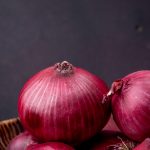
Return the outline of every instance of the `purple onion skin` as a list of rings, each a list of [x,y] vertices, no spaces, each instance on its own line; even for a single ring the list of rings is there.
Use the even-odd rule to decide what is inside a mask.
[[[146,138],[143,142],[136,146],[133,150],[150,150],[150,138]]]
[[[36,144],[28,146],[26,150],[75,150],[75,149],[68,145],[63,143],[57,142],[47,142],[49,143],[37,144]]]
[[[148,70],[142,70],[144,71],[139,71],[128,75],[123,78],[119,81],[115,81],[117,82],[122,82],[122,87],[116,91],[117,87],[117,86],[112,87],[113,91],[114,89],[114,93],[112,96],[112,110],[114,119],[116,123],[122,132],[126,135],[133,140],[141,142],[142,141],[146,138],[150,136],[150,71]]]
[[[21,91],[19,98],[18,107],[19,116],[22,123],[25,128],[35,137],[44,142],[51,141],[59,141],[74,145],[82,142],[90,138],[96,134],[100,130],[104,127],[108,120],[110,116],[110,102],[102,104],[103,95],[108,92],[108,88],[102,79],[99,78],[85,70],[73,66],[60,70],[56,66],[49,67],[41,71],[35,75],[26,83]],[[65,65],[63,61],[60,65]]]
[[[116,132],[114,131],[118,132],[116,131],[120,132],[120,130],[116,124],[114,120],[112,115],[111,115],[109,120],[103,129],[104,130],[108,130]]]
[[[7,148],[7,150],[26,150],[27,146],[31,144],[36,143],[31,135],[26,131],[22,133],[21,133],[13,139],[12,140],[9,144]]]

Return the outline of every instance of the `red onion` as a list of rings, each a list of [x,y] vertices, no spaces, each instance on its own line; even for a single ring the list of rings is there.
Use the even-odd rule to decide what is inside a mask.
[[[70,146],[63,143],[55,142],[47,142],[49,143],[37,144],[31,145],[27,147],[27,150],[73,150],[75,149]]]
[[[67,143],[76,144],[88,139],[95,135],[98,131],[104,127],[108,120],[110,115],[109,102],[103,104],[102,101],[103,95],[107,93],[108,89],[105,83],[99,78],[92,74],[87,71],[77,67],[72,66],[69,62],[63,61],[62,63],[58,63],[51,67],[46,68],[35,75],[26,83],[21,92],[19,97],[18,110],[21,121],[23,125],[32,135],[36,137],[41,141],[59,141]]]
[[[109,97],[111,97],[112,109],[114,119],[116,123],[122,132],[130,138],[136,141],[142,141],[146,138],[150,136],[150,71],[146,70],[144,71],[139,71],[128,75],[121,79],[116,81],[113,83],[111,88],[107,95]]]
[[[104,130],[118,131],[120,131],[120,130],[116,124],[114,120],[112,114],[108,122],[103,129]]]
[[[21,133],[14,138],[12,140],[9,144],[7,148],[7,150],[25,150],[26,149],[28,145],[35,143],[36,143],[33,137],[26,131],[22,133]]]
[[[146,138],[143,142],[134,148],[133,150],[150,150],[150,138]]]
[[[79,150],[85,150],[83,149],[88,150],[131,150],[135,147],[136,143],[130,140],[126,137],[120,132],[114,131],[109,131],[105,130],[98,134],[93,138],[83,143],[78,147],[76,148]]]

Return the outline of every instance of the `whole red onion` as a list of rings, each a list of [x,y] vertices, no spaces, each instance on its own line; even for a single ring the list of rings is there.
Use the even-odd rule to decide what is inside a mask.
[[[111,88],[107,95],[109,97],[110,95],[111,99],[112,109],[114,119],[116,123],[122,132],[130,138],[136,141],[142,141],[146,138],[150,136],[150,71],[146,70],[135,72],[133,73],[128,75],[121,79],[114,82],[113,83]]]
[[[98,131],[104,127],[108,120],[110,115],[109,102],[103,104],[102,101],[103,95],[107,93],[108,89],[105,83],[99,78],[92,74],[87,71],[77,67],[72,66],[69,62],[63,61],[63,62],[47,68],[41,71],[35,75],[26,83],[21,92],[19,98],[18,108],[19,116],[23,125],[30,133],[41,141],[61,141],[66,143],[77,144],[90,138],[95,135]]]
[[[135,147],[136,143],[132,141],[125,136],[120,132],[115,131],[105,130],[98,134],[94,137],[91,139],[83,143],[78,147],[76,148],[79,150],[131,150]]]
[[[57,142],[48,142],[46,143],[40,144],[36,144],[28,146],[26,150],[73,150],[75,149],[70,146],[63,143]]]
[[[146,138],[142,143],[136,146],[133,150],[150,150],[150,138]]]
[[[9,144],[7,148],[7,150],[25,150],[26,149],[28,145],[36,143],[34,139],[30,134],[30,133],[26,131],[22,133],[21,133],[14,138],[12,140]]]

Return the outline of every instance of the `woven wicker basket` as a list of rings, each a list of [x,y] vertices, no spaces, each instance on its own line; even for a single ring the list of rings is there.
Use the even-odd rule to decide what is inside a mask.
[[[9,143],[11,139],[12,139],[21,132],[23,131],[23,128],[19,119],[20,118],[11,118],[13,119],[3,120],[5,121],[0,121],[0,150],[6,150],[7,146]]]

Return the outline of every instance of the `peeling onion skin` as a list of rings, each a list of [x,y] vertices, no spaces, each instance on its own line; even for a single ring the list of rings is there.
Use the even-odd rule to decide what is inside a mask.
[[[41,71],[28,80],[21,91],[19,96],[18,107],[19,116],[21,121],[23,125],[30,133],[41,141],[45,142],[48,141],[58,141],[67,143],[72,144],[78,144],[90,138],[96,134],[100,130],[104,127],[108,120],[110,116],[110,102],[102,103],[103,95],[108,92],[108,88],[104,81],[92,74],[87,71],[77,67],[73,66],[69,63],[65,61],[52,66],[47,68]],[[71,66],[67,66],[62,67],[66,63]]]
[[[112,85],[110,92],[109,90],[109,95],[113,94],[111,100],[113,117],[116,123],[122,132],[127,136],[133,140],[140,142],[144,140],[146,138],[150,136],[150,71],[148,70],[144,70],[142,71],[138,71],[133,73],[126,76],[120,80],[115,81]]]
[[[150,138],[146,138],[143,142],[136,146],[133,150],[150,150]]]
[[[7,148],[7,150],[24,150],[29,146],[27,145],[33,144],[37,143],[36,142],[34,138],[33,138],[29,132],[25,131],[26,132],[21,133],[14,138],[12,139]]]
[[[75,149],[68,145],[63,143],[55,142],[47,142],[49,143],[37,144],[36,144],[28,146],[26,150],[75,150]]]

